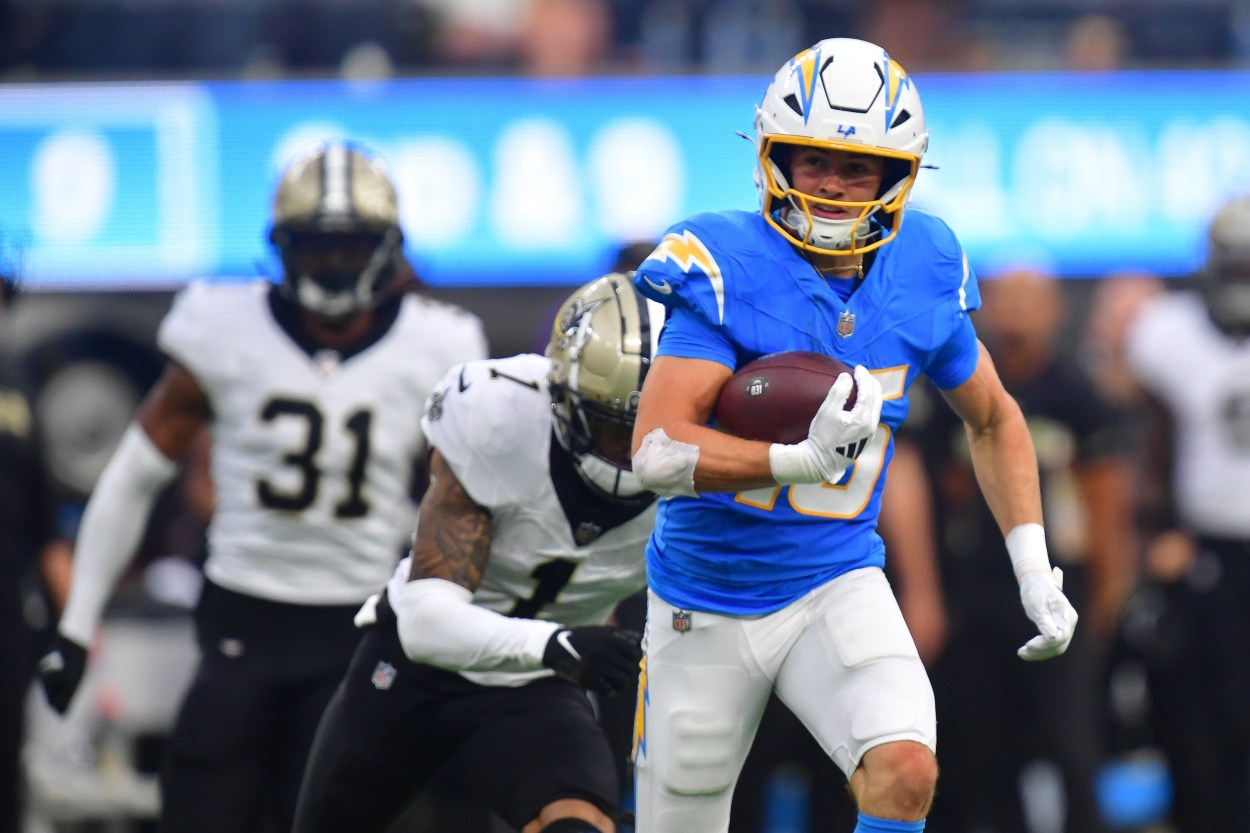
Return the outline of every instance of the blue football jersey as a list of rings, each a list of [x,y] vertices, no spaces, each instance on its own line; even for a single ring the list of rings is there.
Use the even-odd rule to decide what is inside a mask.
[[[807,484],[661,500],[647,552],[649,585],[667,602],[684,608],[738,614],[775,611],[846,571],[884,564],[884,546],[876,530],[885,475],[893,450],[893,434],[908,413],[907,389],[923,373],[941,388],[954,388],[971,377],[979,357],[976,337],[968,313],[981,305],[977,281],[953,232],[939,218],[911,209],[894,240],[877,250],[871,268],[853,293],[851,281],[827,280],[758,213],[733,211],[699,214],[673,226],[634,276],[639,291],[669,308],[657,354],[713,360],[734,369],[764,354],[802,349],[833,355],[851,365],[863,364],[882,382],[884,397],[880,428],[839,484]]]

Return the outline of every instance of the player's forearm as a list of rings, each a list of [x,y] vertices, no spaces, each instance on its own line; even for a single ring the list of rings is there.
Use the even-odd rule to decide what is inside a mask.
[[[646,379],[634,426],[634,471],[648,488],[663,496],[710,492],[729,492],[777,485],[772,475],[768,442],[745,440],[706,426],[719,393],[731,373],[730,369],[713,361],[662,356],[656,359]]]
[[[542,662],[543,653],[550,638],[559,628],[558,623],[522,618],[511,618],[472,604],[472,593],[465,588],[443,579],[423,579],[398,585],[393,580],[388,589],[389,600],[398,620],[398,632],[405,654],[410,660],[454,671],[502,671],[519,672],[539,670],[545,667]]]
[[[1004,536],[1021,524],[1042,522],[1038,464],[1025,419],[1012,401],[1011,409],[979,429],[968,428],[967,435],[974,469],[983,494]]]
[[[769,456],[770,443],[739,438],[702,426],[689,426],[690,441],[700,446],[699,458],[695,470],[695,485],[698,492],[731,492],[754,488],[777,486],[771,471]]]
[[[156,497],[177,472],[176,464],[160,453],[140,426],[132,424],[98,482],[87,505],[79,531],[69,596],[59,627],[63,635],[85,646],[90,642],[108,597],[139,544]]]
[[[772,472],[769,443],[745,440],[702,426],[681,422],[649,429],[633,456],[633,471],[644,486],[662,497],[691,496],[711,492],[729,492],[777,485]]]

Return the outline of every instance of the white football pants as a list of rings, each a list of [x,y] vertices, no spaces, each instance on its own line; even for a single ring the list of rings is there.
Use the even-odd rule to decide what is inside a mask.
[[[728,827],[732,792],[769,696],[774,689],[849,778],[866,751],[887,742],[909,740],[936,749],[935,707],[931,685],[886,578],[879,568],[865,568],[846,573],[775,613],[745,617],[681,610],[649,592],[645,647],[635,729],[637,833],[724,833]]]

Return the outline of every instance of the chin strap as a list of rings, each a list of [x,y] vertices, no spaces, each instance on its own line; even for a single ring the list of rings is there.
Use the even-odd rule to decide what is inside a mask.
[[[880,229],[871,227],[873,215],[880,210],[880,206],[875,206],[866,216],[853,220],[830,220],[813,217],[809,217],[809,213],[795,203],[793,194],[788,200],[790,205],[782,207],[779,221],[789,227],[805,244],[819,243],[832,245],[835,249],[851,249],[851,230],[867,229],[861,234],[855,234],[857,245],[863,245],[874,235],[880,234]],[[819,234],[821,227],[834,229],[834,234]]]

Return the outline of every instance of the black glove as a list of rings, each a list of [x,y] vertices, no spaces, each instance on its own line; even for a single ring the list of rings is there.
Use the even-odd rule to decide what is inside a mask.
[[[87,649],[57,632],[48,649],[38,662],[37,671],[48,703],[60,714],[65,714],[84,675],[87,661]]]
[[[636,632],[608,626],[587,626],[560,630],[550,638],[543,655],[543,664],[565,677],[604,696],[612,694],[637,676],[642,655],[641,636]]]

